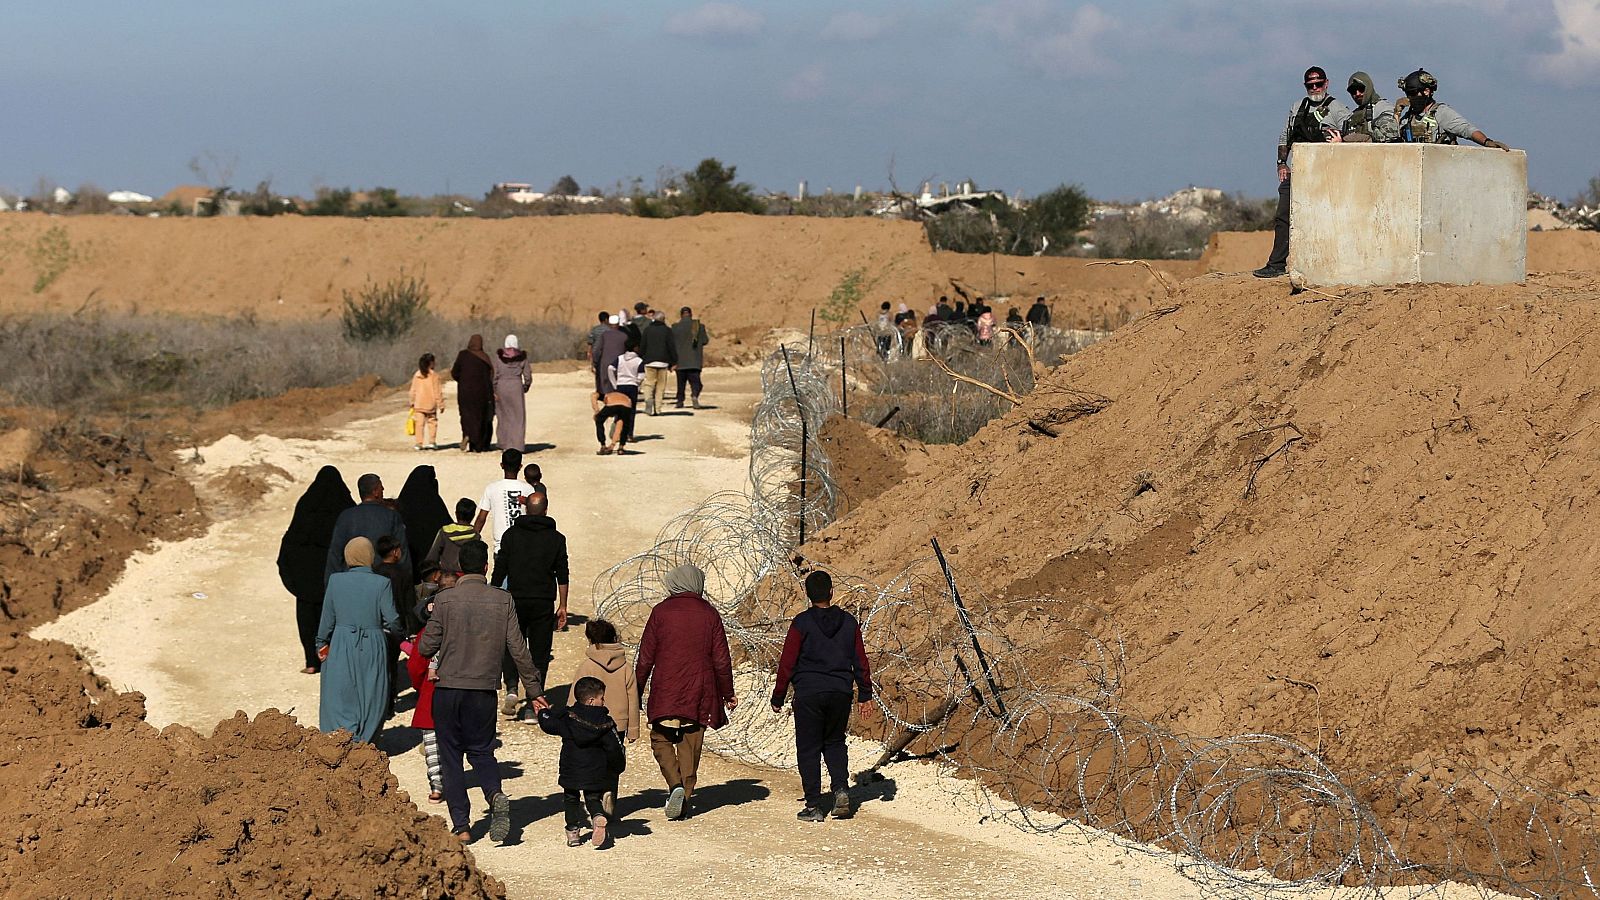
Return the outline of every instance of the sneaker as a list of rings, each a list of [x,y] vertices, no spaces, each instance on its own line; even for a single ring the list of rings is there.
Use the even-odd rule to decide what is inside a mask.
[[[668,819],[676,820],[681,817],[684,808],[686,793],[682,786],[672,787],[665,805],[665,813]]]
[[[824,822],[827,818],[827,812],[818,808],[814,807],[808,805],[797,814],[798,821],[819,823]]]
[[[490,839],[498,843],[505,841],[510,834],[510,800],[504,793],[496,793],[490,801],[490,824],[489,835]]]
[[[697,397],[692,402],[693,409],[699,410],[703,408]]]
[[[412,447],[414,451],[421,451],[425,448],[420,444],[416,444]]]
[[[839,789],[833,793],[834,803],[831,813],[834,819],[848,819],[853,816],[854,811],[848,789]]]
[[[1285,266],[1268,264],[1252,272],[1255,277],[1262,278],[1274,278],[1286,275],[1287,271]]]
[[[566,838],[566,847],[580,847],[584,842],[580,829],[576,828],[569,828],[565,830]]]
[[[602,808],[608,817],[615,815],[615,792],[608,790],[603,793],[601,802]]]
[[[502,716],[513,717],[517,712],[520,702],[518,695],[514,692],[507,691],[503,699],[501,707]]]
[[[608,818],[603,815],[598,815],[591,818],[592,831],[591,840],[592,849],[604,849],[607,841]]]

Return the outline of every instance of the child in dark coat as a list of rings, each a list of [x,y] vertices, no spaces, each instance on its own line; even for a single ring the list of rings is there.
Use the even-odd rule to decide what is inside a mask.
[[[572,694],[575,704],[563,709],[544,707],[538,711],[538,723],[545,732],[562,738],[558,782],[564,790],[564,800],[567,846],[576,847],[583,843],[581,830],[586,817],[592,829],[591,842],[594,849],[603,849],[607,843],[608,816],[604,806],[604,794],[612,790],[618,776],[625,768],[625,751],[616,727],[605,706],[605,684],[598,679],[584,676],[573,685]]]

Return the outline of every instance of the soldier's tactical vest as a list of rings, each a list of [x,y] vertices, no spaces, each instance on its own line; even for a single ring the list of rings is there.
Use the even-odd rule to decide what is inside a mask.
[[[1358,107],[1347,120],[1345,127],[1345,133],[1358,133],[1372,136],[1372,124],[1376,113],[1375,104],[1369,103]]]
[[[1438,104],[1430,104],[1428,110],[1421,114],[1415,114],[1409,110],[1401,122],[1400,138],[1402,142],[1442,144],[1457,144],[1456,136],[1441,130],[1433,113]]]
[[[1291,144],[1300,142],[1313,143],[1326,142],[1326,137],[1322,131],[1323,125],[1334,97],[1330,94],[1314,105],[1309,97],[1303,99],[1294,119],[1294,126],[1291,132]]]

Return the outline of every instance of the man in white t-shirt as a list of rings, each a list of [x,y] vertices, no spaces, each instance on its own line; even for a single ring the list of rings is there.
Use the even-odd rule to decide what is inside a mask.
[[[523,511],[522,498],[535,492],[533,486],[518,477],[522,464],[523,452],[512,447],[502,451],[501,462],[503,478],[489,484],[485,489],[481,499],[474,527],[481,536],[486,520],[490,523],[494,548],[498,549],[501,538]]]

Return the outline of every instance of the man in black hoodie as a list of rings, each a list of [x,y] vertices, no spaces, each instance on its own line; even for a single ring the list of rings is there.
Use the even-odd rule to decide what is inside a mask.
[[[805,591],[812,605],[793,619],[781,654],[771,702],[774,714],[781,710],[787,690],[793,682],[797,762],[807,805],[796,817],[803,821],[822,822],[828,815],[827,802],[821,790],[821,760],[826,759],[833,798],[831,810],[835,818],[849,818],[853,812],[848,791],[848,759],[845,736],[850,714],[852,683],[855,687],[862,717],[870,715],[872,694],[870,669],[857,620],[851,614],[832,605],[833,586],[830,574],[818,571],[806,576]]]
[[[533,493],[522,498],[524,511],[504,534],[496,553],[492,584],[506,583],[513,599],[521,633],[537,673],[536,679],[542,695],[551,656],[553,633],[566,624],[569,583],[569,564],[566,538],[557,530],[555,521],[547,515],[548,503],[545,493]],[[501,667],[507,694],[502,706],[503,715],[515,714],[519,703],[516,698],[516,669],[508,653]]]
[[[643,386],[647,415],[654,416],[663,407],[668,374],[678,363],[677,343],[671,328],[659,318],[652,318],[642,329],[639,352],[645,367],[645,382]]]

